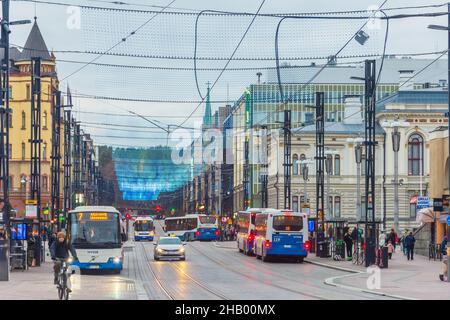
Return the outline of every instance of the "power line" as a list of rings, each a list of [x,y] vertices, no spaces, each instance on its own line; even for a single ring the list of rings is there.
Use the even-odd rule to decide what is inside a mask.
[[[89,62],[74,71],[68,75],[62,78],[60,81],[61,82],[79,72],[89,65],[89,64],[94,62],[99,59],[105,54],[109,52],[121,44],[134,35],[140,30],[157,16],[168,7],[176,1],[177,0],[172,0],[171,2],[158,12],[156,13],[142,24],[119,41],[108,49],[103,53],[101,53],[96,57]]]

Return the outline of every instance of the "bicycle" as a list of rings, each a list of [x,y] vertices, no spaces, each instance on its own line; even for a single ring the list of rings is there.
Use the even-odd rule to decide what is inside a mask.
[[[365,254],[364,249],[359,242],[356,244],[355,245],[355,250],[353,251],[352,258],[352,263],[354,264],[361,265],[364,263],[365,259]]]
[[[58,296],[60,300],[67,300],[69,299],[69,295],[71,291],[68,286],[68,281],[70,281],[68,273],[69,263],[69,261],[65,259],[57,259],[54,261],[62,263],[61,264],[60,271],[59,271],[57,280],[57,284]]]

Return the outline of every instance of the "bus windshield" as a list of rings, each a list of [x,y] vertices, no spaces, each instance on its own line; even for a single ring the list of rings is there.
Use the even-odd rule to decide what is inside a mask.
[[[301,231],[303,228],[303,221],[302,217],[298,216],[291,216],[281,215],[279,216],[274,216],[273,221],[273,229],[279,231]]]
[[[192,230],[196,228],[197,228],[197,218],[182,218],[178,219],[175,219],[165,220],[165,223],[166,231],[173,231]]]
[[[152,231],[153,229],[153,222],[150,220],[137,220],[134,225],[134,230],[137,231]]]
[[[215,216],[199,216],[200,223],[205,224],[215,224],[217,220]]]
[[[116,247],[121,245],[119,218],[117,213],[97,212],[77,212],[75,213],[71,213],[70,226],[70,241],[75,247],[82,248],[91,248]]]

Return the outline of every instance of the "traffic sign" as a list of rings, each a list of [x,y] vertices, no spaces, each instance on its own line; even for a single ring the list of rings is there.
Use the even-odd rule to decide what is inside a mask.
[[[35,205],[26,205],[26,218],[37,218],[37,206]]]
[[[417,197],[417,203],[416,208],[418,209],[422,209],[430,207],[430,204],[429,197],[426,197],[421,196]]]
[[[31,199],[29,199],[25,201],[25,204],[28,205],[37,205],[37,200]]]
[[[449,215],[446,219],[448,225],[450,226],[450,217]]]

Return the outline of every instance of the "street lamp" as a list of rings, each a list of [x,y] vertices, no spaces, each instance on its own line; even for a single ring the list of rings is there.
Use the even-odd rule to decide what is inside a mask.
[[[382,123],[382,127],[387,128],[393,128],[393,132],[391,133],[392,137],[392,143],[394,155],[394,228],[397,233],[399,232],[399,204],[398,191],[399,187],[398,170],[398,154],[400,146],[401,135],[398,129],[401,127],[410,127],[408,122],[401,121],[397,118],[393,121],[385,121]]]
[[[332,172],[333,159],[333,155],[337,155],[338,153],[337,151],[333,150],[326,150],[325,153],[326,158],[325,163],[325,167],[327,175],[327,218],[330,219],[331,217],[331,213],[332,201],[330,201],[330,186],[331,182],[330,180]]]
[[[361,138],[348,138],[346,142],[355,144],[355,159],[357,167],[357,187],[356,202],[357,206],[356,221],[358,222],[362,220],[361,207],[361,173],[362,151],[362,145],[365,139]]]

